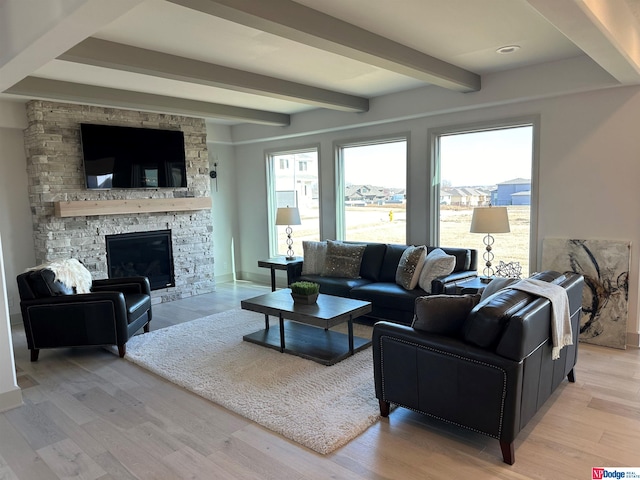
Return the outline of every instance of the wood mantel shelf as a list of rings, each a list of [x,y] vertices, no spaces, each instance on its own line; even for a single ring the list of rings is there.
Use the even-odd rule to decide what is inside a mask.
[[[211,197],[189,197],[187,198],[162,198],[140,199],[114,200],[96,200],[64,201],[54,202],[55,217],[64,217],[124,214],[203,210],[211,208],[212,204]]]

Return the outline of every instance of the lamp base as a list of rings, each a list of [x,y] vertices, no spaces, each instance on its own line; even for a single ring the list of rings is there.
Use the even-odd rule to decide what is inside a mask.
[[[296,257],[294,256],[287,256],[284,258],[288,261],[291,261],[296,259]]]
[[[494,255],[492,251],[492,246],[494,242],[494,238],[491,234],[487,234],[484,239],[484,243],[486,247],[485,251],[483,254],[483,258],[485,261],[485,267],[483,273],[485,278],[491,277],[494,275],[494,271],[492,267],[492,262],[494,258]]]

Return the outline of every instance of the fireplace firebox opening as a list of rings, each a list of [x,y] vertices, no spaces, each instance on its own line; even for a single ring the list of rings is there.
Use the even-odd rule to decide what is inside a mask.
[[[171,235],[171,230],[156,231],[110,235],[105,236],[107,257],[107,271],[110,278],[138,276],[145,276],[149,279],[151,290],[155,290],[175,286],[173,257]]]

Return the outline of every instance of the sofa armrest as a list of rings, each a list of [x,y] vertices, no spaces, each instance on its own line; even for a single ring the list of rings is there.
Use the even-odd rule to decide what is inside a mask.
[[[91,288],[92,292],[100,292],[113,291],[125,293],[137,293],[151,295],[150,285],[147,277],[143,276],[132,276],[130,277],[125,277],[93,280]]]
[[[464,343],[461,339],[417,331],[409,327],[386,322],[379,322],[374,326],[373,339],[374,375],[376,397],[382,402],[394,403],[485,434],[503,440],[512,441],[517,431],[518,409],[522,379],[522,363],[509,360],[489,351]]]
[[[432,282],[431,292],[434,294],[440,294],[444,293],[449,294],[456,294],[456,286],[458,282],[472,278],[477,277],[477,271],[473,270],[462,271],[454,272],[448,275],[435,278]]]
[[[292,265],[291,264],[288,270],[287,269],[288,283],[289,285],[294,282],[297,281],[302,276],[303,262],[299,262]]]
[[[94,293],[69,295],[21,301],[21,310],[29,348],[41,348],[95,344],[124,344],[128,338],[127,325],[127,313],[124,295],[119,292],[101,292]]]

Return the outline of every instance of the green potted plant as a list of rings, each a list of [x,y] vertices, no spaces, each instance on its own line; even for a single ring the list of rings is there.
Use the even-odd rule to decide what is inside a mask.
[[[312,304],[316,303],[319,293],[320,285],[316,283],[312,282],[304,281],[299,281],[291,284],[290,287],[291,291],[291,295],[295,303]]]

